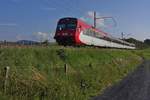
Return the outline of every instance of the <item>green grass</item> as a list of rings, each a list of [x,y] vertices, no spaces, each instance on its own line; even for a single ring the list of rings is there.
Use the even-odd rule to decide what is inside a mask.
[[[0,97],[4,98],[6,97],[14,100],[19,99],[17,100],[23,99],[40,100],[43,98],[49,100],[87,100],[94,96],[100,94],[105,88],[114,84],[118,82],[130,72],[132,72],[137,66],[137,65],[141,63],[143,57],[146,59],[150,59],[150,49],[142,50],[129,50],[111,49],[89,48],[77,48],[52,46],[46,48],[42,47],[24,48],[4,48],[0,49],[0,93],[1,93]],[[5,66],[10,66],[9,76],[6,93],[4,95],[4,82],[5,78],[4,69]],[[67,63],[67,73],[65,73],[64,64]]]

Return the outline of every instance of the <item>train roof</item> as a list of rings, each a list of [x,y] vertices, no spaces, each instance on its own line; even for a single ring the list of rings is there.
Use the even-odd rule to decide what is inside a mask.
[[[58,21],[63,20],[68,20],[66,19],[70,20],[69,19],[75,20],[79,20],[77,18],[73,17],[66,17],[62,18]]]

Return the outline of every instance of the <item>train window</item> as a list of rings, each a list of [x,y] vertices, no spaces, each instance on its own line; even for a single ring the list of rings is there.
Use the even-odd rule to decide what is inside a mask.
[[[76,29],[76,24],[72,23],[67,23],[69,24],[63,23],[65,24],[58,24],[57,29],[58,30],[73,29]]]
[[[67,24],[67,29],[76,29],[76,24],[75,24],[69,23],[71,24]]]
[[[94,37],[96,37],[97,33],[95,32],[91,29],[87,29],[85,30],[84,30],[83,34],[88,35]]]
[[[83,33],[84,34],[86,35],[87,34],[87,30],[84,30]]]
[[[97,38],[103,38],[103,37],[100,33],[95,31],[91,29],[87,29],[83,31],[83,34]]]
[[[57,30],[64,30],[66,27],[66,25],[64,24],[60,24],[57,26]]]

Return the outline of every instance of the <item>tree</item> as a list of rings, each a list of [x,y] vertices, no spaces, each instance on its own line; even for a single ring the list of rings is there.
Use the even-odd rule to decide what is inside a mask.
[[[144,43],[150,46],[150,39],[146,39],[145,38]]]

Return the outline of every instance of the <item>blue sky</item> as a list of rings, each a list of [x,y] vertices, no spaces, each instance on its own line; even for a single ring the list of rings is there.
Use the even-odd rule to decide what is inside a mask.
[[[147,38],[150,38],[150,11],[149,13],[150,7],[150,0],[0,0],[0,40],[9,40],[13,41],[21,39],[25,39],[40,40],[40,36],[44,36],[41,38],[52,38],[53,35],[51,35],[55,32],[56,22],[57,22],[59,18],[69,16],[80,18],[88,19],[87,21],[91,20],[91,19],[87,17],[90,12],[95,11],[97,12],[99,17],[102,16],[111,16],[115,19],[117,23],[117,27],[106,27],[110,25],[105,25],[105,29],[102,25],[101,27],[104,31],[108,31],[111,34],[115,36],[120,37],[120,33],[123,32],[127,34],[131,34],[131,35],[127,37],[133,37],[140,40],[143,40]]]

